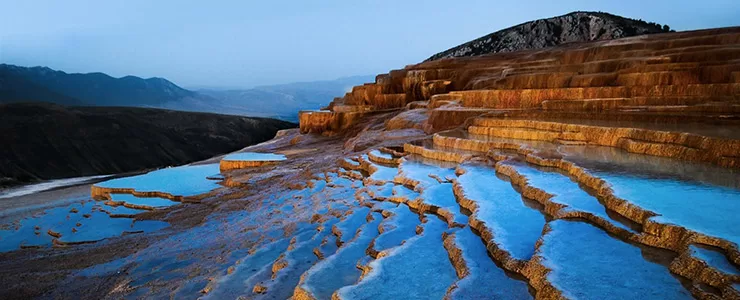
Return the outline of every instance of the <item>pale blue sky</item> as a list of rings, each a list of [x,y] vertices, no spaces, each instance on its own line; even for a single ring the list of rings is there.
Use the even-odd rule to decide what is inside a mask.
[[[560,15],[576,10],[595,10],[669,25],[676,30],[683,30],[740,25],[740,0],[669,1],[663,0],[634,0],[481,1],[447,0],[443,1],[361,0],[248,1],[126,0],[0,0],[0,62],[29,66],[42,65],[71,72],[104,72],[114,76],[135,75],[145,77],[162,76],[184,86],[247,87],[255,85],[329,79],[346,76],[382,73],[420,61],[435,53],[494,31],[530,20]]]

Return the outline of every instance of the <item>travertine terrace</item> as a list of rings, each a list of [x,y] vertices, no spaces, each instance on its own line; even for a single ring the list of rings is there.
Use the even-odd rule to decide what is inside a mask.
[[[502,269],[522,276],[536,298],[637,297],[648,295],[665,297],[738,298],[738,278],[740,224],[737,220],[740,204],[740,134],[740,27],[653,35],[601,42],[573,44],[542,50],[430,61],[378,76],[375,83],[355,87],[350,93],[333,101],[324,111],[301,112],[301,132],[333,136],[361,131],[348,145],[362,151],[371,132],[414,131],[421,139],[401,144],[384,141],[383,146],[402,146],[406,157],[424,158],[455,169],[455,176],[439,178],[431,169],[427,175],[440,181],[435,186],[451,182],[456,205],[436,204],[428,196],[398,201],[421,213],[432,212],[450,225],[441,238],[461,281],[468,280],[475,259],[460,253],[471,245],[456,246],[454,237],[468,225],[480,237],[493,261]],[[334,298],[378,297],[384,294],[401,296],[375,284],[375,276],[391,278],[396,275],[387,274],[398,262],[385,267],[381,258],[365,267],[365,275],[357,284],[338,291]],[[368,159],[391,166],[393,161],[381,161],[371,152],[356,165],[370,174],[365,183],[382,187],[368,194],[374,199],[393,201],[393,189],[372,178],[380,171],[363,162]],[[432,188],[437,199],[445,194],[405,175],[403,159],[396,176],[384,176],[387,180],[412,188],[421,195]],[[661,252],[664,259],[629,258],[619,244],[638,252]],[[360,122],[385,115],[385,128],[373,128]],[[434,297],[473,296],[454,291],[461,285],[452,283],[447,291]],[[720,263],[701,257],[695,249],[707,249]],[[467,224],[457,224],[455,214],[467,215]],[[605,241],[587,246],[577,238]],[[633,272],[651,273],[641,280],[634,277]],[[577,259],[584,251],[598,254]],[[342,161],[341,166],[352,169],[354,164]],[[381,271],[366,271],[377,265]],[[583,233],[576,238],[570,230]],[[627,264],[623,270],[614,264]],[[684,197],[685,201],[666,200]]]
[[[276,164],[286,159],[283,155],[267,153],[256,153],[249,152],[245,153],[237,153],[228,155],[221,159],[220,163],[220,170],[224,171],[247,168],[250,168]]]
[[[207,188],[182,198],[153,181],[146,189],[118,185],[146,181],[139,176],[115,185],[102,183],[93,188],[96,197],[122,193],[184,201],[143,218],[161,219],[173,225],[142,237],[128,236],[111,239],[97,249],[119,249],[114,257],[94,258],[83,269],[66,272],[44,295],[67,296],[82,288],[95,291],[92,297],[130,297],[308,299],[740,299],[740,27],[661,34],[606,41],[570,44],[549,49],[430,61],[377,76],[376,82],[359,86],[321,110],[300,112],[300,130],[281,131],[274,140],[250,147],[243,151],[285,154],[284,162],[222,168],[220,175],[202,173]],[[80,248],[57,255],[66,259],[83,257],[88,252]],[[217,169],[216,159],[195,164]],[[199,218],[183,217],[197,211]],[[28,258],[40,264],[44,259]]]

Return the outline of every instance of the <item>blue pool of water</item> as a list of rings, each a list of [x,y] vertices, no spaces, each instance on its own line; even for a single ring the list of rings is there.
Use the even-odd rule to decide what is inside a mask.
[[[601,229],[586,223],[560,220],[550,222],[551,231],[544,236],[540,254],[543,258],[542,263],[552,271],[547,274],[548,280],[568,298],[573,299],[693,299],[691,295],[669,271],[665,266],[645,260],[640,248],[611,237]]]
[[[208,192],[219,187],[218,181],[206,179],[219,173],[219,164],[207,164],[205,165],[192,165],[160,169],[144,174],[136,176],[115,179],[95,184],[96,186],[108,188],[132,188],[139,192],[161,192],[170,194],[174,196],[194,196]]]
[[[545,216],[537,210],[526,205],[521,196],[512,186],[510,182],[503,180],[497,176],[494,169],[488,166],[464,165],[463,167],[467,172],[458,178],[466,197],[476,202],[478,208],[474,213],[474,217],[484,222],[486,227],[493,232],[494,242],[502,249],[510,253],[513,258],[527,260],[534,254],[535,244],[539,238],[545,223]]]
[[[16,224],[0,230],[0,252],[16,250],[22,247],[41,247],[50,246],[54,237],[49,233],[59,234],[58,241],[65,243],[76,243],[93,242],[112,237],[119,236],[124,233],[147,232],[158,230],[169,226],[167,222],[147,220],[136,220],[129,218],[120,218],[110,217],[106,211],[116,211],[117,208],[107,206],[101,202],[90,200],[84,200],[70,205],[49,209],[30,217],[19,220]],[[136,211],[126,211],[126,215]]]
[[[659,157],[630,153],[607,147],[562,147],[560,151],[569,160],[586,169],[594,175],[601,178],[610,184],[616,196],[659,215],[652,218],[656,222],[679,225],[691,230],[739,244],[740,240],[740,205],[740,190],[735,182],[740,180],[740,175],[734,170]]]
[[[740,271],[735,265],[730,262],[724,254],[718,249],[714,249],[705,246],[691,245],[690,248],[693,256],[704,261],[711,267],[727,274],[734,275],[740,275]]]
[[[359,283],[341,288],[337,292],[342,299],[442,299],[448,287],[457,280],[456,272],[442,243],[442,234],[448,228],[445,223],[433,216],[428,216],[428,222],[423,224],[424,229],[423,233],[408,240],[405,244],[390,251],[388,255],[370,263],[372,271],[363,278]]]

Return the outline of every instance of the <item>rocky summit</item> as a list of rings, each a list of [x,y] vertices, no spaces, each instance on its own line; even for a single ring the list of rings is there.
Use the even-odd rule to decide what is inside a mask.
[[[554,47],[429,61],[378,75],[374,83],[358,86],[323,109],[300,112],[300,129],[282,130],[271,140],[218,159],[100,182],[85,188],[75,200],[42,214],[32,214],[0,229],[3,252],[0,256],[0,295],[7,297],[90,298],[331,299],[740,299],[740,27],[637,36],[605,41],[570,43]]]
[[[626,18],[602,12],[573,12],[565,15],[528,22],[495,32],[431,56],[427,61],[435,60],[443,58],[474,56],[495,53],[534,49],[541,49],[567,43],[576,42],[607,40],[655,33],[670,32],[670,26]]]

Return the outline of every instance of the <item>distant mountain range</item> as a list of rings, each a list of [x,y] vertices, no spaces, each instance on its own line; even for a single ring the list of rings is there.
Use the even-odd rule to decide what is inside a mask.
[[[15,102],[49,102],[66,105],[111,106],[158,106],[171,101],[177,101],[184,98],[198,96],[194,92],[186,90],[165,79],[156,77],[147,79],[131,76],[115,78],[103,73],[70,74],[45,67],[33,67],[29,68],[3,64],[0,67],[0,102],[4,103]]]
[[[317,109],[328,104],[333,98],[342,96],[354,86],[369,82],[374,82],[376,76],[355,76],[341,78],[334,80],[307,82],[301,82],[257,87],[244,90],[224,90],[202,89],[196,92],[209,96],[220,101],[224,106],[241,107],[244,115],[268,117],[274,117],[290,121],[297,122],[297,114],[298,110]],[[249,105],[244,106],[247,102]]]
[[[37,102],[46,102],[70,106],[126,106],[160,108],[187,111],[209,112],[225,114],[280,118],[284,120],[296,121],[298,110],[320,107],[327,104],[334,98],[342,95],[353,86],[374,80],[374,76],[358,76],[326,81],[295,83],[260,87],[241,90],[205,90],[193,91],[185,89],[165,79],[156,77],[145,79],[133,76],[115,78],[103,73],[88,73],[84,74],[68,73],[44,67],[23,67],[0,63],[0,103]]]
[[[560,16],[527,22],[495,32],[431,56],[427,61],[451,57],[457,57],[474,56],[492,53],[511,52],[521,50],[546,48],[566,43],[614,39],[638,35],[669,32],[671,27],[655,23],[632,19],[601,12],[588,12],[578,11]]]

